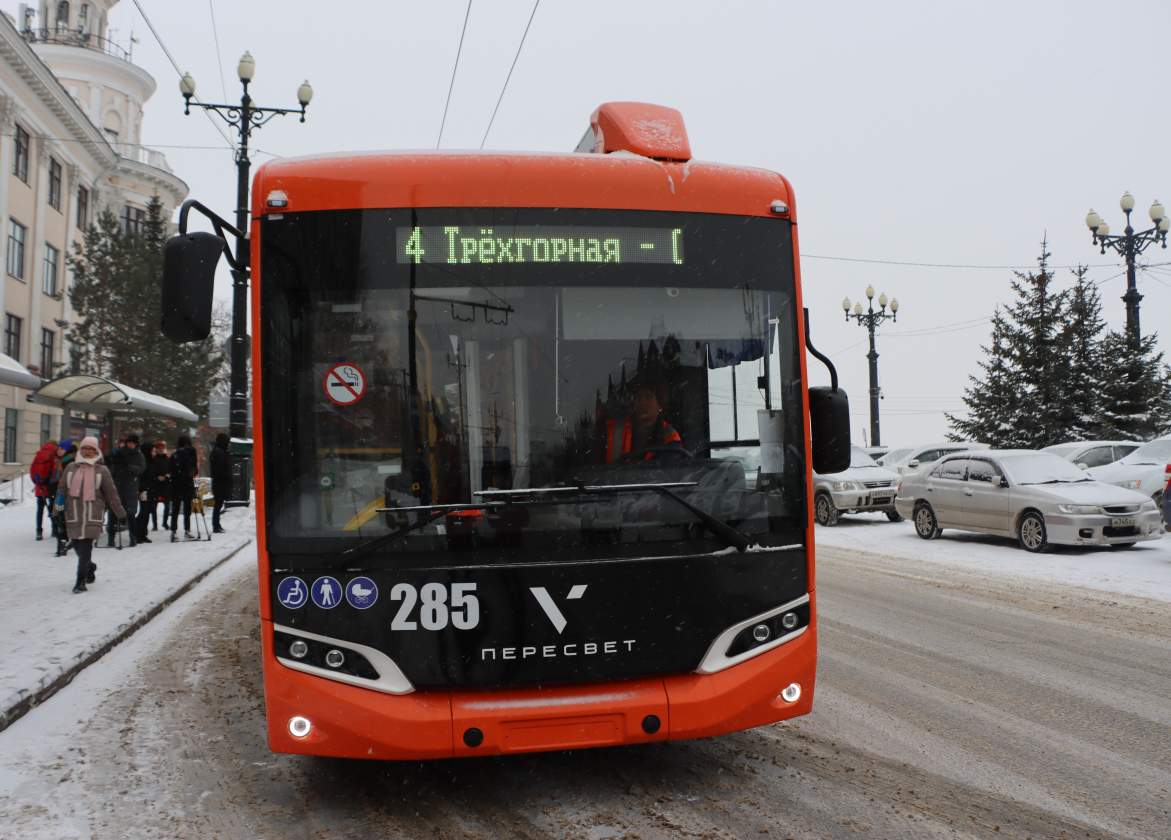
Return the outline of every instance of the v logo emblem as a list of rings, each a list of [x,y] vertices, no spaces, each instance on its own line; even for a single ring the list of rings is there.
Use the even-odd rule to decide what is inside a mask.
[[[567,621],[559,607],[545,587],[531,587],[530,590],[559,634],[563,631],[567,624]],[[573,586],[568,593],[567,600],[578,600],[585,594],[588,585],[579,584]]]

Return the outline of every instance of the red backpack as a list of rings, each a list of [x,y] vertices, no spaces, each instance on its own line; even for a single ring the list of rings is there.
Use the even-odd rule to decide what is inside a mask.
[[[42,447],[35,456],[30,468],[30,476],[34,484],[38,486],[46,486],[51,483],[54,471],[56,447]]]

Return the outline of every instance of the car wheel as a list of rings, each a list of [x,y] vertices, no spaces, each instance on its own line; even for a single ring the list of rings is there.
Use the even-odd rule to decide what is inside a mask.
[[[1165,526],[1171,526],[1171,522],[1167,522],[1166,514],[1164,508],[1164,491],[1159,491],[1152,496],[1152,500],[1154,501],[1159,512],[1162,517]]]
[[[896,510],[889,510],[885,512],[886,516],[890,522],[900,522],[904,520],[904,517]]]
[[[913,515],[913,519],[916,532],[923,539],[930,540],[938,538],[942,532],[932,508],[927,502],[921,502],[916,505]]]
[[[829,495],[825,493],[821,493],[816,496],[815,503],[815,516],[817,523],[827,527],[832,527],[837,525],[839,520],[839,512]]]
[[[1043,516],[1035,511],[1029,511],[1022,516],[1018,525],[1018,537],[1021,547],[1032,553],[1042,553],[1049,548],[1046,529]]]

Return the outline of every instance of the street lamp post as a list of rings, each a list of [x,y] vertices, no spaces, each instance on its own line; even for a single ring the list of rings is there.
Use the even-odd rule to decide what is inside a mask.
[[[879,310],[874,309],[875,289],[869,285],[865,291],[868,302],[868,310],[863,310],[861,302],[854,302],[851,312],[851,303],[848,297],[842,299],[842,306],[847,321],[854,319],[858,324],[866,327],[869,334],[869,381],[871,446],[881,446],[879,415],[878,356],[875,343],[875,329],[888,319],[896,322],[899,305],[897,298],[889,301],[890,312],[887,311],[888,301],[885,292],[878,296]]]
[[[220,104],[191,101],[197,86],[190,74],[185,72],[178,87],[185,101],[185,114],[189,114],[191,104],[215,113],[237,130],[238,140],[236,153],[237,189],[236,226],[240,231],[248,232],[248,204],[250,163],[248,145],[251,132],[259,128],[277,115],[300,114],[300,122],[305,122],[305,112],[314,92],[306,80],[296,89],[300,109],[259,107],[254,105],[247,89],[255,73],[255,61],[249,52],[245,52],[238,62],[237,74],[243,88],[240,104]],[[247,308],[248,269],[232,269],[233,291],[230,376],[229,432],[232,437],[241,438],[247,436],[248,396],[246,370],[248,349]],[[236,239],[236,264],[248,266],[247,241]]]
[[[1149,212],[1153,227],[1136,233],[1131,224],[1131,215],[1136,201],[1128,191],[1120,198],[1120,206],[1126,217],[1126,227],[1122,235],[1111,235],[1109,226],[1092,208],[1088,213],[1085,220],[1092,233],[1092,241],[1099,246],[1103,255],[1109,247],[1123,257],[1127,268],[1127,290],[1122,299],[1126,303],[1127,317],[1127,332],[1132,342],[1137,346],[1141,340],[1139,304],[1143,296],[1137,291],[1135,259],[1150,245],[1158,241],[1165,250],[1167,246],[1167,236],[1171,221],[1165,214],[1163,205],[1156,199],[1151,206]]]

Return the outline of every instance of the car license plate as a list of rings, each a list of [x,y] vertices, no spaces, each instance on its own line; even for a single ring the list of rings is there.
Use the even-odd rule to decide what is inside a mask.
[[[1121,527],[1133,527],[1136,523],[1135,517],[1113,517],[1111,520],[1111,526],[1116,528]]]

